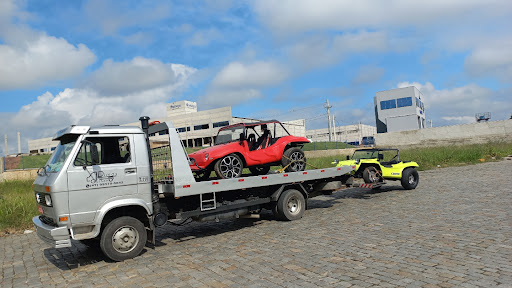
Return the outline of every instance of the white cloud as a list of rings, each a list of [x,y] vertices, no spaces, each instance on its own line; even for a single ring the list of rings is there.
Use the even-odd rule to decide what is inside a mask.
[[[205,30],[199,30],[194,33],[190,38],[185,41],[185,44],[189,46],[206,46],[210,44],[212,42],[217,40],[222,39],[222,35],[217,29],[213,28]]]
[[[465,60],[465,67],[470,74],[470,75],[479,77],[490,76],[495,76],[503,82],[509,83],[512,78],[512,36],[507,39],[501,38],[494,41],[484,41],[475,48]]]
[[[214,89],[210,91],[205,95],[199,98],[198,101],[203,108],[215,108],[227,106],[234,106],[242,103],[246,103],[252,100],[257,99],[263,98],[261,92],[255,89],[246,89],[241,88],[237,89]]]
[[[326,29],[336,29],[347,30],[365,28],[381,29],[392,27],[420,27],[434,23],[438,26],[448,23],[463,25],[462,21],[474,21],[475,14],[480,16],[479,21],[484,17],[492,19],[498,16],[507,18],[512,8],[510,1],[498,0],[484,2],[476,0],[434,1],[421,2],[404,0],[384,1],[361,0],[356,2],[348,0],[325,0],[320,2],[313,0],[284,0],[280,1],[266,0],[252,2],[255,10],[263,22],[269,26],[270,30],[280,34],[295,33]]]
[[[139,45],[146,46],[151,43],[152,43],[154,39],[153,38],[151,35],[145,33],[139,32],[138,32],[131,35],[124,37],[123,38],[125,43],[135,45]]]
[[[365,67],[360,67],[358,71],[356,76],[353,78],[351,82],[356,85],[359,85],[369,83],[373,83],[378,81],[383,77],[385,73],[385,69],[380,67],[368,66],[363,66]]]
[[[245,64],[238,62],[231,62],[219,72],[213,80],[212,85],[216,87],[229,88],[261,88],[275,85],[280,83],[287,79],[289,75],[288,71],[283,67],[277,63],[273,62],[260,62],[262,61],[249,64]]]
[[[29,14],[20,10],[18,6],[19,2],[1,1],[0,7],[0,90],[6,90],[22,88],[30,88],[46,84],[50,82],[71,78],[81,74],[86,67],[94,63],[96,57],[91,50],[82,44],[74,45],[61,38],[53,37],[24,26],[23,21],[29,18]]]
[[[104,96],[115,95],[121,95],[156,88],[167,85],[174,82],[178,74],[187,77],[197,70],[186,66],[174,64],[165,64],[157,60],[140,57],[136,57],[131,60],[123,62],[115,62],[111,60],[106,60],[100,68],[92,73],[87,80],[84,86],[92,89]]]
[[[112,36],[116,36],[119,31],[125,28],[140,26],[148,26],[157,21],[167,18],[170,14],[170,8],[169,4],[163,3],[162,4],[157,1],[153,1],[141,3],[135,5],[131,5],[127,2],[114,1],[110,0],[91,0],[86,3],[84,8],[86,16],[90,19],[90,25],[99,27],[103,35]]]
[[[402,82],[397,85],[398,88],[414,86],[420,90],[424,96],[423,101],[426,107],[426,114],[427,120],[433,119],[436,126],[453,124],[468,123],[469,119],[474,119],[476,113],[489,112],[493,115],[491,119],[500,120],[507,119],[512,109],[512,104],[508,91],[496,91],[482,87],[476,84],[470,84],[457,88],[437,90],[432,83],[428,82],[424,84],[416,82]]]
[[[456,117],[442,117],[443,120],[450,122],[454,122],[460,124],[474,123],[475,121],[475,117],[467,116],[460,116]]]
[[[81,44],[75,46],[62,39],[41,34],[34,38],[27,38],[23,45],[12,44],[8,42],[4,45],[0,45],[0,82],[0,90],[14,89],[32,87],[45,84],[46,82],[67,79],[81,74],[84,68],[90,65],[95,61],[96,57],[85,45]]]
[[[0,114],[0,121],[13,131],[21,131],[24,147],[27,140],[53,136],[57,130],[72,124],[92,125],[136,123],[141,115],[147,115],[153,118],[165,116],[166,111],[165,104],[178,97],[189,82],[196,69],[184,65],[165,63],[152,59],[136,58],[130,61],[117,63],[110,61],[89,79],[89,87],[65,89],[55,95],[49,92],[42,94],[33,102],[22,107],[18,112],[13,115]],[[145,77],[152,77],[155,81],[151,81]],[[140,73],[139,77],[135,78],[136,72]],[[108,84],[103,80],[113,81]],[[11,146],[11,153],[15,152]],[[116,80],[117,76],[121,80]]]
[[[354,32],[342,33],[334,35],[312,35],[300,40],[285,48],[286,53],[291,56],[292,62],[306,70],[336,65],[340,61],[351,54],[374,53],[381,53],[391,51],[405,51],[410,49],[414,45],[411,41],[397,38],[384,31],[370,31],[362,30]]]

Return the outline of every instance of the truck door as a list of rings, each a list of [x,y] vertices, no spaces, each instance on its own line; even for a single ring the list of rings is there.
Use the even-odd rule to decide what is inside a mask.
[[[133,156],[133,135],[90,135],[85,138],[79,151],[74,160],[68,168],[68,179],[69,201],[70,220],[73,225],[80,224],[88,224],[93,223],[95,216],[101,207],[106,203],[115,199],[122,199],[137,194],[137,170]],[[91,149],[93,145],[97,148],[98,154],[98,163],[93,163]]]

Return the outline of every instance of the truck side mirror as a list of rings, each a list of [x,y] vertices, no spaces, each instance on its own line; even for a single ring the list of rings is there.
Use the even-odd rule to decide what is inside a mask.
[[[97,147],[95,144],[91,144],[91,157],[92,165],[97,165],[99,162],[99,155]]]

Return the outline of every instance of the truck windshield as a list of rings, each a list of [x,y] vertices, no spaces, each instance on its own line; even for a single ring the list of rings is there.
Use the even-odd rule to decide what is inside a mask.
[[[74,135],[73,139],[61,139],[53,154],[48,161],[45,167],[46,172],[59,172],[70,153],[76,142],[78,135]]]

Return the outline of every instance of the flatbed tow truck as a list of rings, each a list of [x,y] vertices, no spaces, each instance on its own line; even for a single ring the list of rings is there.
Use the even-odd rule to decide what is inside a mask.
[[[140,117],[141,127],[107,126],[96,128],[85,126],[72,126],[58,132],[54,139],[60,142],[45,166],[39,170],[33,186],[41,215],[32,219],[40,238],[54,248],[72,247],[72,239],[98,245],[106,256],[115,261],[123,261],[137,256],[148,242],[155,244],[155,229],[173,220],[217,221],[221,219],[236,218],[251,214],[258,214],[263,209],[271,210],[278,219],[288,221],[300,219],[307,208],[307,199],[320,195],[329,194],[336,190],[351,186],[353,178],[350,173],[356,167],[347,166],[270,174],[229,179],[213,179],[197,182],[192,173],[189,160],[178,134],[170,121],[149,126],[149,117]],[[153,134],[168,135],[168,145],[152,148],[148,137]]]

